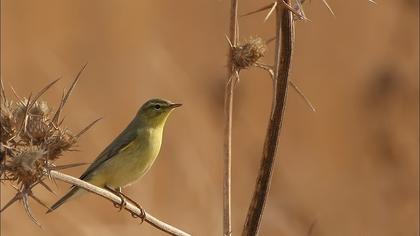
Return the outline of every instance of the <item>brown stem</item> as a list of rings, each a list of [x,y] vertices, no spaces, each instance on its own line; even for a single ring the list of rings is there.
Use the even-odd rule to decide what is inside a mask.
[[[230,18],[229,35],[229,40],[232,44],[229,49],[228,64],[227,82],[225,90],[225,102],[224,107],[225,111],[224,146],[224,164],[223,195],[223,232],[224,236],[230,236],[232,231],[231,220],[231,161],[232,149],[231,145],[232,141],[232,120],[233,100],[234,88],[237,78],[236,70],[232,61],[233,47],[237,46],[238,36],[238,4],[239,0],[231,0]]]
[[[106,190],[96,186],[74,177],[52,170],[48,173],[54,178],[65,182],[82,188],[90,192],[103,197],[117,204],[122,204],[122,198]],[[125,210],[126,210],[138,216],[144,214],[144,220],[156,228],[167,233],[171,235],[178,236],[189,236],[191,235],[178,229],[164,222],[159,220],[147,212],[142,209],[140,209],[132,203],[128,201],[125,206]]]
[[[272,109],[263,150],[263,156],[261,162],[254,194],[248,212],[242,235],[257,235],[267,197],[269,192],[276,151],[277,151],[278,139],[284,115],[285,105],[288,85],[288,80],[294,41],[294,24],[291,12],[282,6],[282,0],[278,0],[278,6],[276,10],[276,49],[274,73],[276,78],[273,94],[274,97]],[[291,0],[285,0],[290,6]]]

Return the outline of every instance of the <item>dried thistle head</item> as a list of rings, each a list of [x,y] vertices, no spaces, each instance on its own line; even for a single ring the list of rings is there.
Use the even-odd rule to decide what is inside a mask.
[[[33,107],[28,108],[29,100],[24,98],[21,103],[18,103],[17,109],[15,109],[14,119],[15,119],[15,125],[24,124],[25,131],[20,133],[20,138],[27,142],[38,145],[43,142],[45,138],[51,135],[53,131],[50,116],[50,109],[45,101],[35,101],[32,106]]]
[[[12,149],[9,155],[14,158],[7,158],[5,166],[6,174],[7,179],[15,181],[19,184],[29,186],[36,182],[40,178],[42,177],[43,173],[42,169],[44,160],[43,159],[46,151],[37,146],[24,146],[14,149]]]
[[[9,101],[5,101],[2,99],[0,111],[0,121],[1,119],[0,126],[0,136],[1,140],[7,140],[14,136],[16,132],[16,128],[14,115],[15,105],[13,102]]]
[[[32,188],[39,184],[43,185],[48,191],[52,191],[43,181],[48,175],[49,171],[55,169],[64,169],[59,166],[55,166],[53,162],[63,155],[63,153],[70,150],[77,142],[80,135],[86,131],[86,128],[74,136],[71,131],[62,125],[63,121],[59,122],[60,114],[71,92],[78,80],[81,73],[85,67],[84,66],[77,76],[67,94],[62,97],[59,108],[53,113],[48,104],[44,101],[39,100],[40,96],[48,90],[57,80],[53,81],[32,98],[31,97],[20,99],[17,95],[18,101],[9,101],[5,94],[3,85],[1,82],[1,106],[0,125],[1,129],[0,156],[0,164],[1,184],[7,183],[16,189],[17,193],[13,199],[2,207],[1,212],[18,200],[23,200],[23,204],[26,211],[33,221],[38,224],[31,213],[28,202],[28,198],[31,197],[44,206],[48,206],[32,194]],[[77,164],[71,164],[65,166],[77,166]],[[92,127],[91,123],[87,128]]]
[[[238,45],[233,47],[232,60],[234,65],[238,70],[242,69],[246,69],[254,65],[258,62],[259,59],[263,57],[266,51],[266,45],[263,39],[259,37],[252,37],[238,44]]]
[[[57,129],[56,132],[52,133],[47,139],[46,138],[43,145],[49,150],[49,160],[55,160],[59,158],[62,154],[64,152],[68,150],[74,145],[77,143],[78,138],[71,133],[70,130],[66,129]]]

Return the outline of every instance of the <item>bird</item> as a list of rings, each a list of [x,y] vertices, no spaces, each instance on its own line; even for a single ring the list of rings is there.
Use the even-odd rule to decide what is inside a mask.
[[[121,188],[131,185],[145,175],[150,169],[157,157],[159,153],[161,146],[164,127],[168,117],[174,109],[181,106],[182,104],[170,102],[170,101],[158,98],[154,98],[149,100],[142,105],[133,119],[128,125],[99,155],[79,178],[96,186],[108,189],[117,194],[120,193],[121,200],[120,211],[123,206],[124,200]],[[51,206],[47,213],[49,213],[56,209],[69,200],[86,191],[78,187],[73,185],[68,193]]]

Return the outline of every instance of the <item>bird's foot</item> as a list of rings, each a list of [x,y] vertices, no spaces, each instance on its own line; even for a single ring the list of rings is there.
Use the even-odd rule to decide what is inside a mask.
[[[141,206],[136,202],[131,199],[128,198],[132,204],[133,203],[140,211],[140,214],[137,214],[132,212],[131,214],[133,218],[140,218],[141,222],[142,223],[143,223],[146,217],[145,211],[143,210],[142,206]]]
[[[121,198],[121,202],[120,204],[116,203],[114,203],[114,206],[120,209],[120,212],[127,204],[127,200],[131,202],[134,205],[140,210],[140,214],[137,214],[133,212],[131,212],[132,217],[141,219],[141,223],[143,223],[146,217],[146,214],[142,207],[135,201],[126,195],[122,193],[121,188],[113,189],[110,187],[106,186],[105,188],[111,192],[115,194]]]
[[[140,214],[138,214],[131,212],[132,217],[136,218],[140,218],[142,224],[146,216],[145,212],[142,207],[143,206],[141,206],[135,201],[126,195],[124,194],[120,191],[119,192],[125,199],[129,201],[134,205],[140,210]]]
[[[114,207],[119,208],[119,212],[120,211],[127,205],[127,202],[124,194],[119,190],[115,190],[110,187],[106,186],[105,185],[105,189],[106,189],[111,192],[118,196],[120,198],[121,202],[122,203],[113,203]]]

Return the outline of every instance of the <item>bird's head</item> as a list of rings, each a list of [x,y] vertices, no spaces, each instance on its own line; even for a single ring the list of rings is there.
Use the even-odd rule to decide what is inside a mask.
[[[157,98],[158,99],[152,99],[143,104],[141,108],[139,110],[137,114],[137,117],[143,122],[151,126],[157,127],[163,125],[166,121],[170,113],[176,108],[182,105],[183,104],[173,103],[171,102],[166,100]]]

